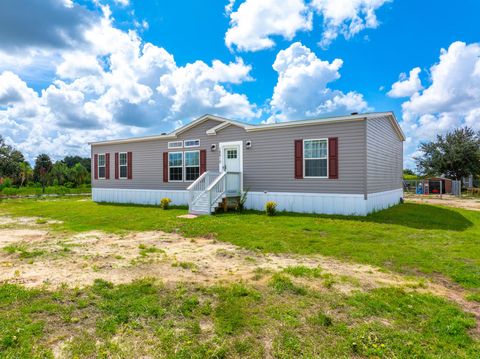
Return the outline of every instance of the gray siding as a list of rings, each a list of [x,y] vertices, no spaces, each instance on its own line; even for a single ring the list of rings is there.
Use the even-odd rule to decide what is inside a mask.
[[[366,161],[365,134],[366,122],[362,121],[320,124],[287,128],[275,128],[267,130],[247,132],[242,128],[232,125],[211,136],[206,135],[206,130],[218,125],[217,121],[209,120],[194,127],[178,136],[178,140],[193,139],[201,139],[201,149],[207,149],[207,170],[219,171],[219,142],[252,140],[252,149],[243,148],[244,188],[254,192],[261,191],[280,192],[364,194],[366,181],[364,172]],[[167,189],[176,190],[186,189],[190,183],[163,183],[162,153],[167,151],[167,140],[153,140],[126,144],[98,145],[92,146],[92,154],[110,152],[111,156],[110,165],[110,180],[92,180],[92,187],[99,188]],[[338,137],[339,155],[339,178],[335,180],[325,179],[294,179],[294,139],[303,139],[326,138],[328,137]],[[133,151],[133,180],[114,180],[114,152]],[[217,144],[217,150],[213,152],[209,149],[212,144]]]
[[[372,193],[398,189],[402,188],[403,154],[403,143],[398,136],[390,121],[386,116],[381,118],[371,119],[367,121],[367,179],[367,192]]]

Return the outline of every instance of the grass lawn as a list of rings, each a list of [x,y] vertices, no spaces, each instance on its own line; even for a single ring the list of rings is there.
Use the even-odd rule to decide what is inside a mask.
[[[37,216],[64,221],[56,229],[76,232],[92,230],[101,230],[112,232],[153,230],[176,231],[186,236],[214,236],[218,239],[251,249],[256,249],[266,252],[277,252],[307,254],[317,253],[342,259],[379,266],[386,269],[413,275],[444,276],[471,290],[480,289],[480,212],[418,204],[405,204],[364,217],[351,217],[281,213],[274,217],[269,217],[260,212],[231,213],[200,217],[194,220],[177,218],[178,214],[186,214],[186,209],[172,209],[164,211],[156,207],[104,204],[98,204],[76,198],[52,199],[5,200],[0,203],[0,213],[22,216]]]
[[[397,289],[380,289],[348,296],[332,291],[312,291],[296,286],[288,276],[278,276],[265,287],[261,288],[239,284],[207,287],[180,285],[175,288],[167,287],[148,279],[116,286],[98,279],[91,287],[82,289],[38,290],[27,290],[19,286],[7,284],[0,286],[0,352],[4,358],[52,357],[51,342],[64,342],[55,351],[74,358],[110,357],[121,358],[141,357],[194,358],[260,358],[265,356],[265,348],[276,358],[314,357],[442,357],[475,358],[480,350],[480,343],[467,334],[476,322],[453,305],[435,296],[406,293]]]
[[[421,287],[371,287],[349,291],[338,290],[321,268],[295,266],[276,271],[260,270],[251,278],[238,283],[219,282],[214,279],[206,284],[191,284],[180,281],[164,285],[159,276],[116,285],[100,279],[82,288],[41,286],[34,289],[7,283],[0,284],[0,358],[47,358],[59,355],[76,358],[120,358],[143,357],[182,358],[261,358],[267,356],[279,358],[350,357],[420,358],[427,357],[476,358],[480,350],[479,334],[475,318],[447,299],[421,292]],[[165,211],[157,207],[99,204],[78,198],[0,200],[0,215],[42,217],[35,222],[40,226],[46,225],[46,219],[60,220],[64,223],[47,225],[59,235],[94,230],[113,232],[156,230],[180,233],[188,237],[209,236],[244,247],[261,251],[306,254],[318,253],[351,261],[377,265],[383,268],[408,274],[429,276],[435,280],[445,276],[468,289],[471,301],[478,301],[480,293],[480,213],[419,204],[406,204],[362,218],[281,213],[273,218],[259,212],[231,213],[201,217],[193,220],[176,218],[187,210],[176,208]],[[34,241],[3,245],[4,259],[13,256],[32,265],[45,254],[29,248]],[[163,258],[158,247],[138,245],[138,255],[145,260],[132,263],[128,270],[134,271],[156,255]],[[179,270],[194,271],[190,263],[178,262]],[[57,256],[72,255],[72,261],[83,260],[68,252],[55,252]]]

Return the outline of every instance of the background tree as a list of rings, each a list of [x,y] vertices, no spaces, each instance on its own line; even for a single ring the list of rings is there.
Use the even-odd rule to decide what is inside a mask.
[[[4,139],[0,134],[0,177],[8,177],[13,179],[14,183],[19,183],[21,180],[21,172],[20,168],[25,159],[23,155],[20,151],[16,150],[11,146],[6,144]]]
[[[78,156],[66,156],[63,160],[63,161],[69,168],[73,168],[77,163],[81,163],[84,168],[90,173],[91,165],[91,159]]]
[[[24,161],[20,166],[20,186],[22,186],[28,182],[33,176],[33,170],[30,165],[27,161]]]
[[[470,175],[478,175],[480,172],[480,133],[475,133],[471,128],[466,127],[455,130],[444,135],[437,135],[436,141],[421,143],[419,149],[423,154],[415,159],[418,171],[422,174],[429,176],[445,175],[446,177],[459,180]]]
[[[86,179],[89,175],[89,173],[85,167],[80,163],[76,163],[72,169],[71,170],[72,176],[75,184],[78,186],[85,183]]]
[[[64,185],[64,184],[68,179],[69,169],[66,164],[62,161],[57,161],[52,167],[50,174],[50,177],[56,185]]]
[[[52,166],[52,162],[50,158],[47,154],[41,154],[36,158],[34,170],[34,175],[35,181],[37,181],[41,182],[42,186],[42,193],[44,193],[47,180],[50,170],[51,172]]]

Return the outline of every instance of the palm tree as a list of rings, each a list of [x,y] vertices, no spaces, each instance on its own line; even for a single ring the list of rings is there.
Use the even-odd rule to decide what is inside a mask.
[[[72,168],[72,172],[76,185],[78,186],[84,183],[86,178],[89,174],[88,170],[80,163],[76,163],[74,167]]]
[[[20,186],[23,186],[24,183],[28,182],[28,179],[32,177],[33,173],[33,171],[30,165],[27,161],[25,161],[20,164],[20,177],[21,181]]]
[[[45,189],[47,178],[48,175],[52,168],[52,163],[50,157],[46,154],[41,154],[36,158],[34,170],[34,175],[36,180],[41,182],[42,186],[42,193],[45,193]]]

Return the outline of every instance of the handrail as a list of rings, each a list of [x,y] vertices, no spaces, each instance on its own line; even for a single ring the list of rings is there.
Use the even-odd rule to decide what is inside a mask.
[[[215,180],[215,181],[210,184],[209,187],[207,187],[206,191],[211,191],[216,184],[218,184],[219,181],[227,175],[227,172],[222,172]]]
[[[227,195],[228,186],[230,175],[236,176],[240,176],[242,172],[229,172],[225,171],[220,173],[207,171],[200,176],[197,180],[188,187],[189,197],[189,206],[196,206],[200,204],[203,206],[208,206],[208,211],[212,211],[217,205],[219,200]],[[239,185],[239,181],[235,181],[235,187]]]
[[[204,172],[200,177],[198,177],[189,187],[188,185],[187,190],[189,190],[193,189],[196,185],[198,183],[202,181],[204,177],[205,178],[208,175],[209,171]]]

